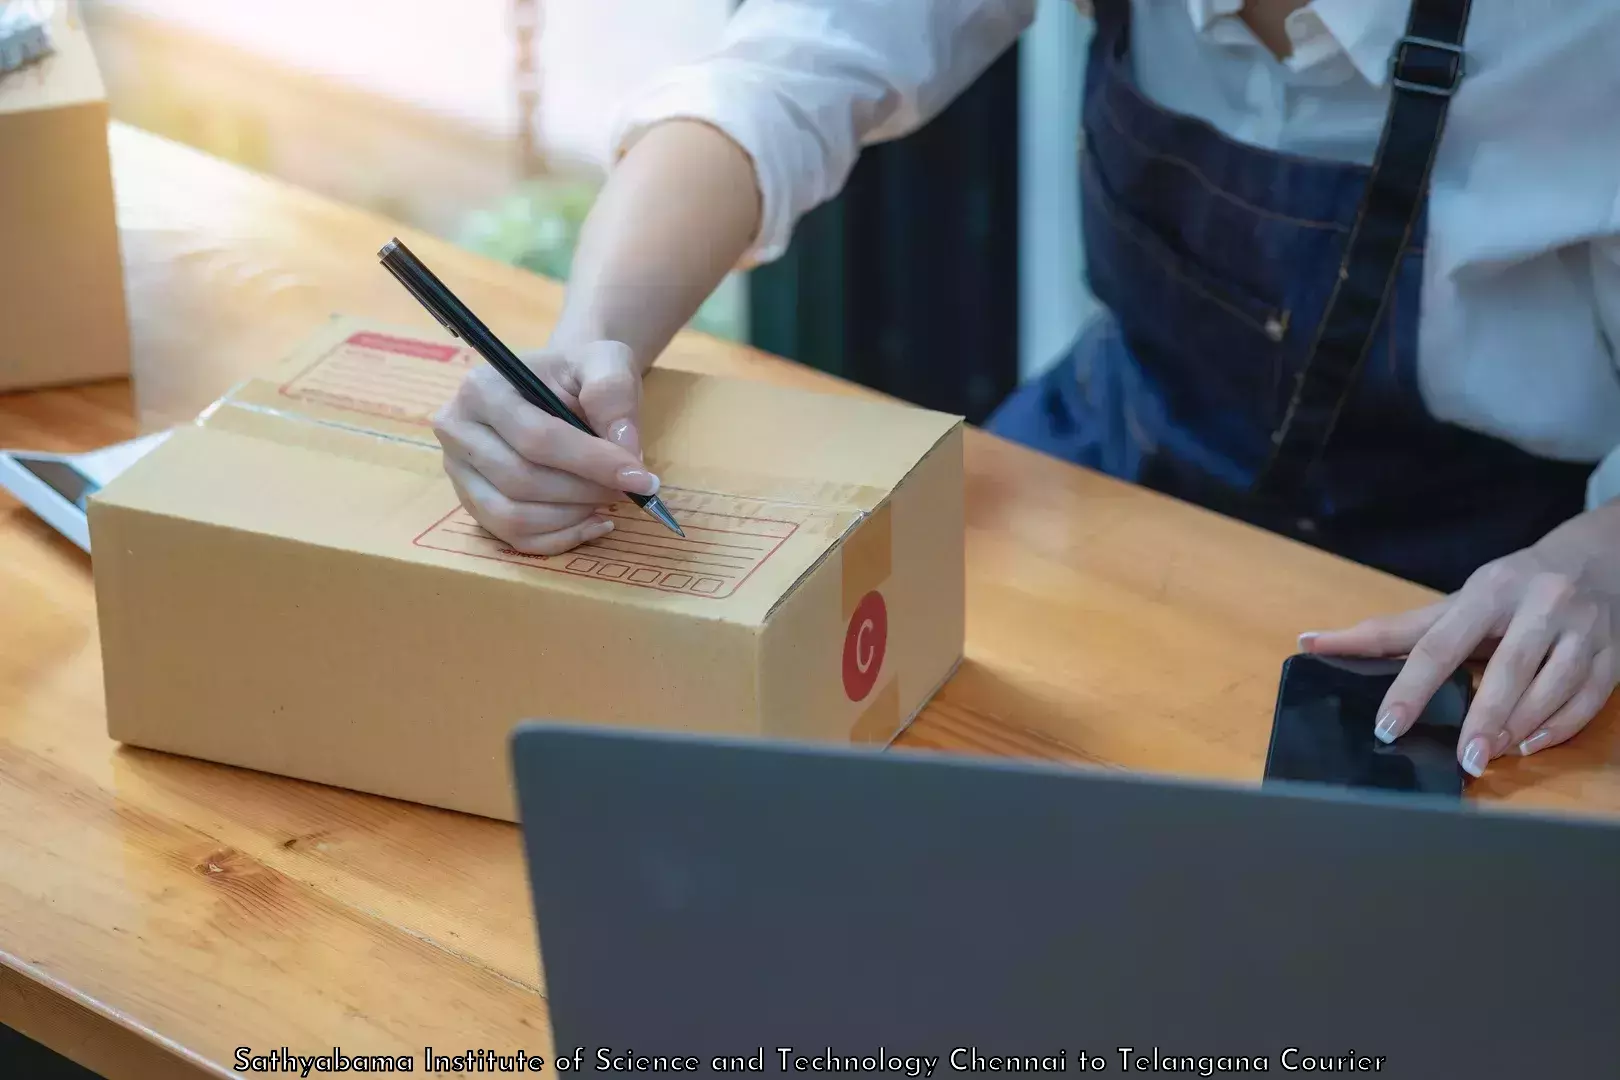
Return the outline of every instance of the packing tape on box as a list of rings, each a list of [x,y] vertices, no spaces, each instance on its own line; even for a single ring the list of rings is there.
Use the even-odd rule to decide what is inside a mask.
[[[402,469],[423,475],[432,475],[441,471],[438,443],[431,439],[418,439],[328,419],[313,417],[301,412],[274,408],[233,399],[229,396],[211,405],[198,416],[196,424],[303,450],[331,454],[366,463]]]
[[[849,532],[885,494],[880,488],[726,470],[694,469],[653,461],[648,466],[661,473],[669,492],[679,491],[679,509],[788,521],[807,534],[839,538]],[[197,424],[294,448],[329,454],[424,475],[441,474],[441,447],[431,435],[406,434],[313,414],[308,408],[286,408],[264,404],[265,386],[257,380],[248,379],[206,408],[196,419]],[[887,575],[887,530],[884,524],[881,563]],[[862,554],[862,565],[872,563],[875,556]]]
[[[893,740],[901,726],[899,722],[899,689],[897,679],[891,678],[861,713],[851,729],[850,739],[852,743],[867,745],[886,745]]]
[[[660,477],[667,490],[680,492],[679,504],[671,503],[671,510],[711,511],[743,517],[774,519],[790,522],[806,534],[841,538],[863,519],[885,494],[880,488],[710,468],[696,469],[650,457],[648,461],[649,468]]]
[[[852,626],[853,620],[867,618],[864,606],[875,593],[880,600],[882,588],[890,578],[892,567],[892,511],[890,502],[884,502],[858,524],[840,547],[841,570],[842,620]],[[865,744],[887,744],[903,726],[900,721],[898,676],[891,676],[886,685],[880,687],[855,721],[850,734],[851,742]]]
[[[849,620],[864,597],[880,588],[889,578],[892,567],[892,542],[891,505],[887,501],[865,518],[842,545],[842,612],[844,620]]]
[[[945,677],[930,692],[919,706],[902,720],[898,716],[899,706],[898,685],[892,682],[858,718],[851,732],[851,743],[888,746],[893,744],[915,721],[920,714],[935,700],[942,689],[957,673],[962,662],[959,658],[950,668]]]
[[[887,491],[879,487],[710,467],[694,468],[660,458],[656,453],[648,456],[647,465],[668,484],[690,491],[711,492],[739,499],[755,498],[776,505],[796,505],[811,509],[871,512],[887,495]]]

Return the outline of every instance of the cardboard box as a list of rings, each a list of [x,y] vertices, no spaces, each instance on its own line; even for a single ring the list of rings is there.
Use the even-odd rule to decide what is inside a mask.
[[[648,461],[690,539],[677,540],[628,501],[613,511],[619,527],[605,539],[552,559],[517,555],[477,527],[458,506],[427,420],[477,358],[456,344],[340,318],[276,370],[242,385],[107,486],[89,506],[110,735],[123,742],[504,819],[515,817],[505,739],[521,719],[552,718],[623,726],[884,744],[900,731],[951,673],[963,651],[963,430],[959,419],[903,406],[655,368],[645,383],[643,418]]]
[[[107,132],[108,112],[101,78],[87,37],[68,3],[52,3],[52,55],[0,78],[0,328],[0,392],[127,375],[130,349]]]

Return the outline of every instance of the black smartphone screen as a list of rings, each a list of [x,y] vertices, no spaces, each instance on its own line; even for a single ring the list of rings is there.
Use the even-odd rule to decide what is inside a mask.
[[[1365,660],[1296,655],[1284,663],[1264,779],[1315,782],[1346,786],[1461,796],[1466,775],[1457,762],[1457,744],[1471,696],[1471,680],[1465,671],[1458,672],[1439,689],[1415,725],[1393,744],[1384,744],[1373,735],[1379,707],[1401,666],[1400,660]]]

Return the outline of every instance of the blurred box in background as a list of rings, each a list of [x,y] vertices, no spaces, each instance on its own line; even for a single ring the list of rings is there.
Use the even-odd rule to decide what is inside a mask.
[[[108,109],[95,57],[71,4],[34,1],[20,5],[49,17],[52,54],[0,78],[0,391],[95,380],[125,375],[129,365],[129,338],[107,137]]]
[[[33,5],[0,2],[0,76],[19,69],[47,55],[50,51],[48,19],[32,10]]]

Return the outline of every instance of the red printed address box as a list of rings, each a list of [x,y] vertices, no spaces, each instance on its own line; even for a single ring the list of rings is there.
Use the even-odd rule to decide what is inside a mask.
[[[451,339],[338,318],[276,368],[239,386],[97,494],[89,510],[110,736],[130,744],[512,821],[516,816],[505,742],[515,722],[538,717],[639,728],[884,744],[903,729],[960,662],[964,608],[962,421],[908,406],[656,368],[647,377],[642,410],[646,458],[687,538],[676,538],[628,501],[611,509],[615,530],[557,558],[520,555],[483,531],[461,507],[444,473],[429,418],[478,358]]]

